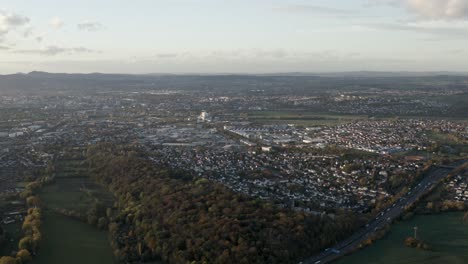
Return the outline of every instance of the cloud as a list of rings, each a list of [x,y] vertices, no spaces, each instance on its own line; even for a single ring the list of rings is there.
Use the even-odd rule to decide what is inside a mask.
[[[367,24],[365,27],[376,30],[404,31],[436,36],[444,38],[442,39],[451,38],[468,38],[468,24],[464,23],[448,23],[437,22],[436,24],[430,23],[381,23]]]
[[[468,0],[365,0],[363,6],[366,7],[373,7],[386,6],[398,8],[405,8],[411,13],[417,16],[418,20],[463,20],[468,18]]]
[[[50,19],[49,24],[52,28],[57,29],[59,29],[63,27],[64,23],[64,22],[61,18],[57,17],[54,17]]]
[[[172,52],[158,53],[150,57],[132,58],[132,61],[139,62],[162,62],[160,61],[178,63],[191,63],[195,62],[200,63],[207,61],[222,63],[243,62],[247,62],[248,61],[253,63],[258,62],[295,62],[315,60],[337,60],[343,58],[356,58],[361,55],[355,52],[345,53],[338,51],[332,50],[314,51],[310,52],[306,51],[288,50],[280,48],[278,49],[265,49],[253,48],[255,49],[209,50],[189,51],[178,53]]]
[[[453,49],[446,51],[451,54],[457,55],[461,54],[465,52],[463,49]]]
[[[77,26],[79,30],[87,31],[91,32],[92,31],[98,31],[103,29],[103,25],[101,23],[93,21],[83,21],[83,22],[78,24]]]
[[[440,20],[465,19],[468,18],[468,0],[404,0],[405,4],[410,11],[425,19]]]
[[[405,0],[406,3],[410,11],[414,12],[424,18],[433,19],[460,19],[468,17],[468,0]]]
[[[5,35],[12,30],[26,25],[31,21],[28,17],[13,13],[7,12],[3,10],[0,10],[0,36]]]
[[[3,46],[0,45],[0,50],[9,50],[10,48],[11,47]]]
[[[46,56],[54,56],[62,54],[66,54],[71,55],[69,54],[88,53],[99,53],[99,51],[92,50],[84,47],[64,48],[65,47],[52,46],[48,46],[42,49],[19,50],[15,50],[14,53],[25,54],[34,54]]]
[[[350,10],[334,8],[321,6],[309,5],[301,5],[297,4],[299,5],[287,5],[275,7],[274,10],[282,12],[291,13],[297,13],[318,14],[325,14],[344,15],[348,15],[353,14],[356,12]]]
[[[160,54],[156,54],[155,57],[163,59],[174,58],[179,56],[179,54],[175,53],[158,53]]]
[[[30,26],[28,26],[28,27],[24,29],[22,35],[26,38],[27,38],[33,35],[34,33],[34,31],[32,27]]]
[[[401,6],[401,0],[365,0],[363,4],[363,6],[369,8],[373,7],[388,6],[396,7]]]

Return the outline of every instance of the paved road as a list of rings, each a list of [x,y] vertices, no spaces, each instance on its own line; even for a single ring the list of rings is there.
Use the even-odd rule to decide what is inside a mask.
[[[320,264],[332,262],[355,250],[362,243],[380,229],[384,228],[388,224],[401,215],[405,210],[406,206],[410,205],[423,195],[427,193],[431,188],[438,184],[439,181],[445,177],[457,167],[462,165],[468,161],[464,160],[450,165],[451,166],[434,166],[425,172],[425,177],[421,180],[419,184],[410,190],[403,197],[386,209],[380,213],[364,227],[347,239],[337,244],[332,248],[327,249],[321,253],[302,262],[304,264]]]

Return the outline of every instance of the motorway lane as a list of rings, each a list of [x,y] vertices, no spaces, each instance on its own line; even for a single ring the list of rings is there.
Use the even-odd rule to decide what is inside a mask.
[[[405,211],[405,207],[412,204],[451,172],[454,168],[446,167],[433,167],[424,174],[428,175],[422,179],[419,184],[412,189],[391,206],[380,213],[364,227],[358,231],[349,238],[335,245],[333,248],[327,249],[318,255],[301,262],[303,264],[318,264],[327,263],[335,260],[355,250],[360,244],[366,240],[378,230],[383,228],[388,224],[401,215]],[[457,166],[462,164],[467,161],[461,163],[459,162],[453,165]]]

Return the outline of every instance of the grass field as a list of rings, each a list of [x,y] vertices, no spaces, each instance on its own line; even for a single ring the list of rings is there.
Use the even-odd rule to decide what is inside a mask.
[[[82,190],[87,185],[89,181],[84,178],[71,178],[69,179],[57,179],[55,184],[47,186],[44,188],[41,194],[41,197],[47,207],[54,208],[60,208],[70,210],[76,210],[80,211],[85,210],[91,205],[93,201],[92,197]]]
[[[424,215],[416,216],[410,220],[395,224],[392,228],[390,233],[383,239],[378,241],[373,245],[340,260],[337,264],[365,264],[369,263],[392,264],[437,264],[441,263],[448,264],[461,264],[468,263],[468,224],[462,222],[463,213],[447,213],[438,215]],[[433,250],[427,251],[406,247],[403,242],[405,238],[412,235],[414,226],[418,226],[418,233],[420,238],[430,244]]]
[[[44,187],[41,193],[41,198],[44,200],[46,207],[73,210],[84,212],[91,207],[94,202],[99,201],[110,207],[113,202],[113,196],[101,186],[88,177],[86,167],[79,162],[73,161],[63,161],[58,163],[57,170],[57,175],[55,183]]]
[[[71,218],[59,214],[52,209],[66,209],[84,213],[98,200],[103,203],[111,206],[113,202],[113,196],[101,186],[88,177],[86,167],[79,161],[68,160],[57,163],[57,176],[54,183],[46,186],[41,191],[40,196],[45,207],[42,230],[43,237],[38,255],[33,262],[35,264],[53,264],[57,263],[78,264],[84,263],[91,264],[101,264],[114,263],[112,251],[107,236],[107,232],[99,230],[95,227]]]
[[[62,160],[57,162],[57,167],[58,169],[56,177],[59,178],[80,178],[87,177],[87,168],[85,164],[80,160]]]
[[[94,227],[61,215],[45,210],[42,229],[43,238],[38,255],[34,259],[33,264],[60,264],[64,263],[71,264],[114,264],[112,251],[107,238],[107,233],[99,230]]]

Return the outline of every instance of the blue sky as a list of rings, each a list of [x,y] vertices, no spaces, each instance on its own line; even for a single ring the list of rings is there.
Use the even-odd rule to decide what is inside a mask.
[[[181,73],[191,73],[248,72],[252,73],[275,72],[315,72],[368,70],[391,71],[468,71],[468,0],[330,0],[326,1],[306,0],[135,0],[83,0],[77,1],[41,0],[0,0],[0,73],[25,72],[36,70],[59,72]]]

